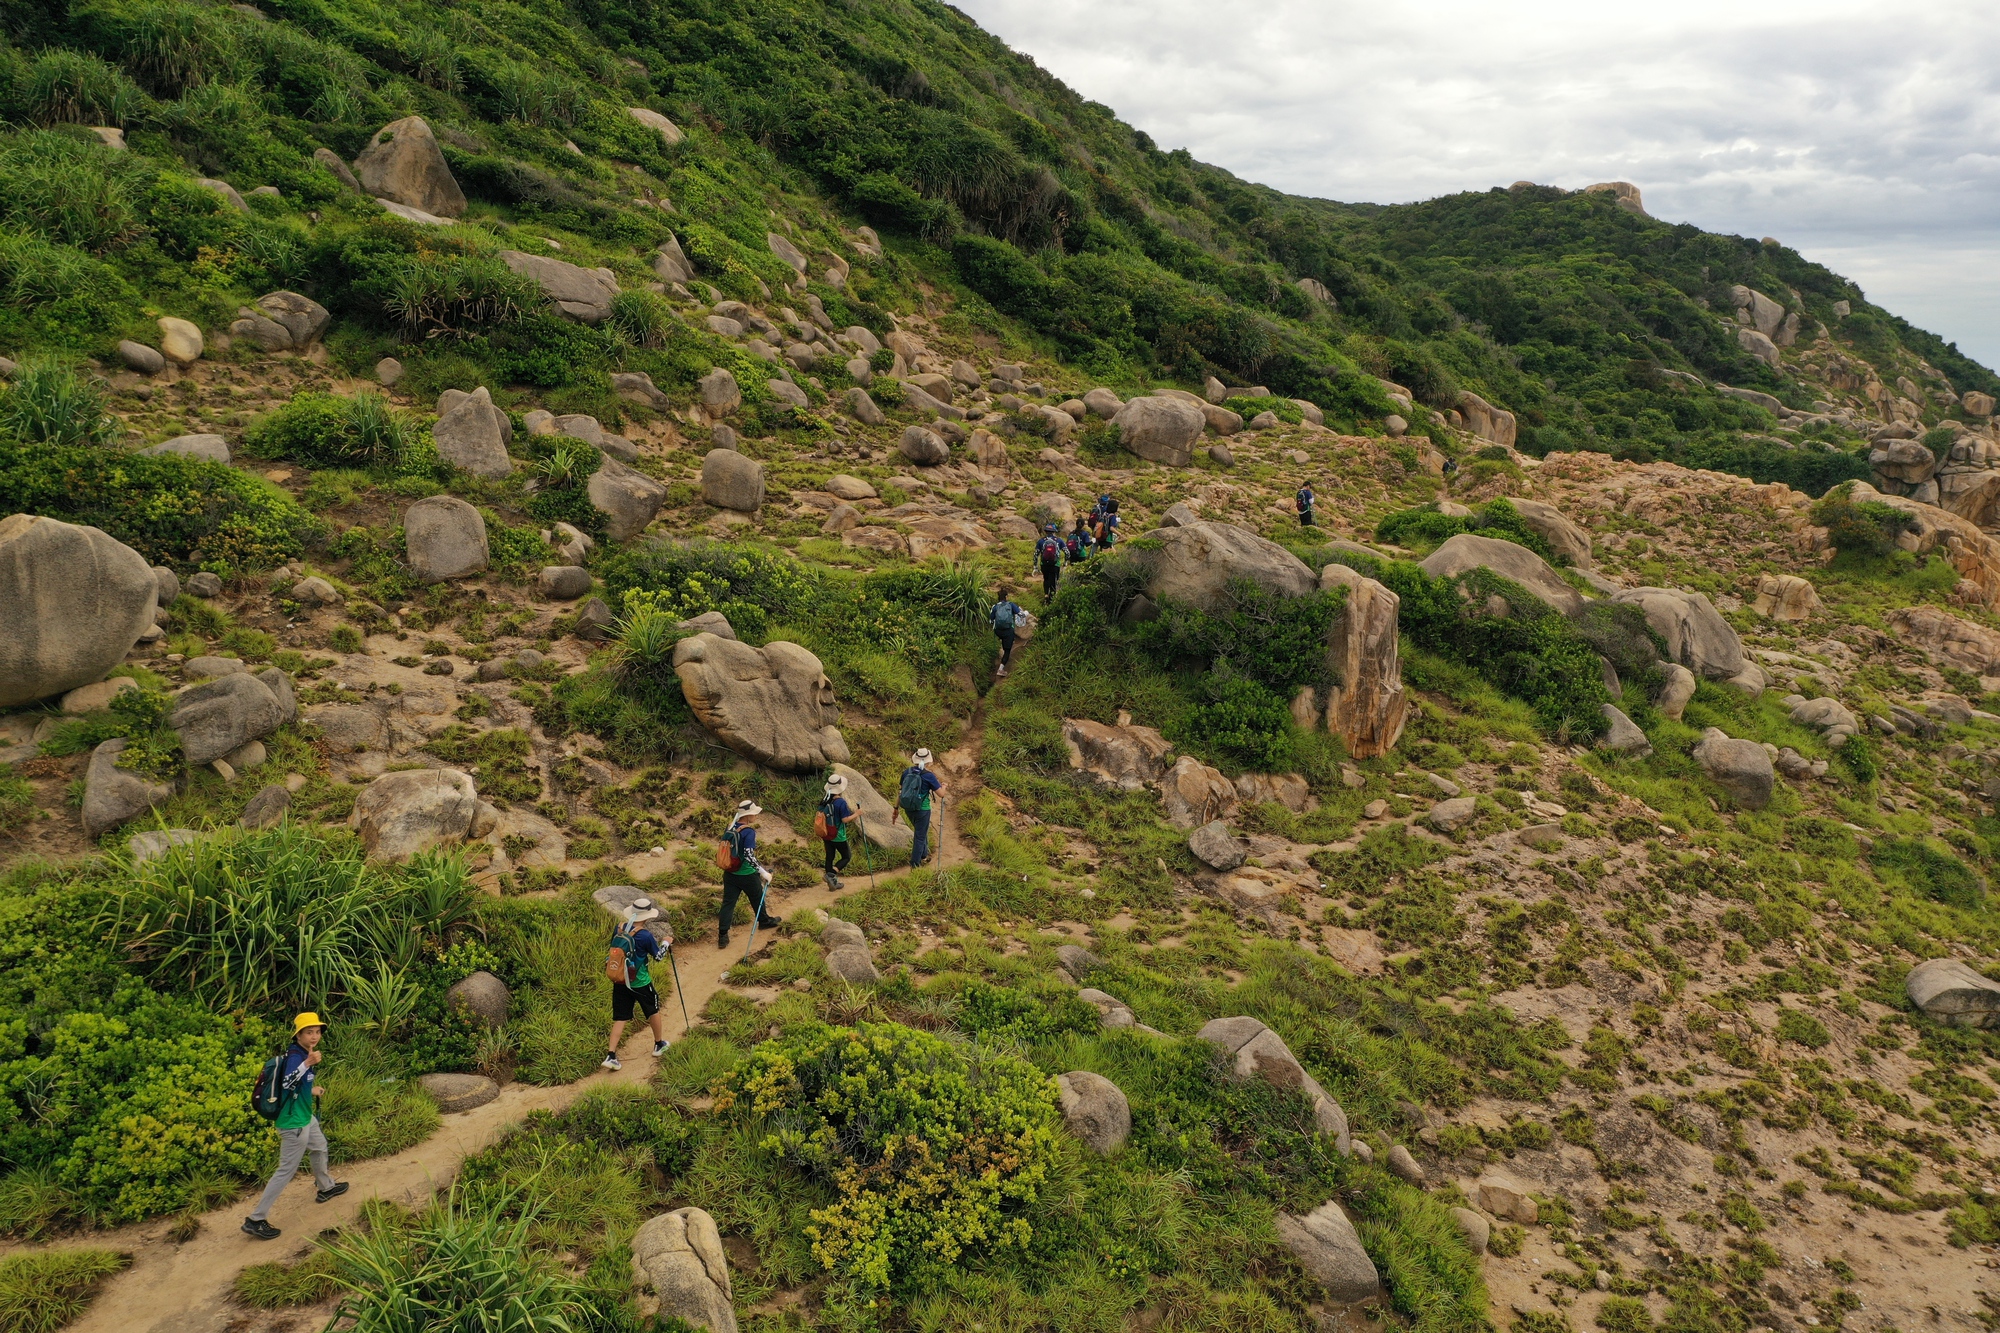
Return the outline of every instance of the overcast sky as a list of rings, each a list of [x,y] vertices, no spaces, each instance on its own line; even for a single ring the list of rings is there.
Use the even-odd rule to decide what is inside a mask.
[[[2000,5],[1917,0],[1911,8],[1850,0],[1686,0],[1664,7],[1570,2],[1271,0],[1254,6],[1183,0],[955,0],[962,10],[1081,92],[1170,147],[1288,192],[1349,201],[1404,202],[1525,180],[1574,188],[1613,178],[1637,183],[1652,216],[1721,232],[1774,237],[1857,281],[1873,301],[1941,335],[1989,366],[2000,366]]]

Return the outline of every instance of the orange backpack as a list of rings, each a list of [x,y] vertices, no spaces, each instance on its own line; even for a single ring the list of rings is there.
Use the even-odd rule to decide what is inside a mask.
[[[735,829],[728,833],[719,841],[716,854],[716,865],[725,872],[734,872],[741,869],[742,862],[738,843],[735,838]]]
[[[605,974],[607,978],[621,984],[629,984],[631,977],[630,959],[625,945],[630,942],[630,937],[622,930],[614,934],[608,952],[605,967]]]

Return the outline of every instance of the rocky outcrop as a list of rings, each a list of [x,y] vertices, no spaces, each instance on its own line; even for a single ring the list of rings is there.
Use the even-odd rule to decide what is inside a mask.
[[[1888,624],[1898,636],[1948,665],[1978,675],[2000,675],[2000,633],[1935,607],[1921,605],[1895,609],[1889,613]]]
[[[1698,677],[1715,680],[1731,680],[1743,674],[1749,665],[1739,637],[1704,594],[1678,589],[1643,587],[1614,593],[1613,601],[1640,607],[1650,628],[1667,644],[1666,660],[1684,665]]]
[[[765,491],[764,467],[761,463],[737,451],[717,448],[710,451],[704,456],[701,472],[701,492],[703,501],[718,508],[745,513],[756,513],[762,508]]]
[[[1143,396],[1125,403],[1111,418],[1111,424],[1119,430],[1119,444],[1128,451],[1144,459],[1172,466],[1187,466],[1192,463],[1194,446],[1207,423],[1201,407],[1195,403],[1157,396]]]
[[[505,448],[512,435],[512,426],[507,414],[492,403],[489,390],[482,385],[469,393],[447,389],[436,404],[439,415],[431,432],[440,456],[454,466],[483,479],[502,479],[508,476],[513,466]]]
[[[1517,426],[1514,414],[1491,404],[1477,394],[1467,390],[1461,390],[1456,405],[1470,432],[1481,438],[1510,447],[1516,442]]]
[[[1310,568],[1284,548],[1244,528],[1224,523],[1202,521],[1154,531],[1146,535],[1158,543],[1158,549],[1142,553],[1147,570],[1145,589],[1152,599],[1170,598],[1213,613],[1229,609],[1228,585],[1237,580],[1247,580],[1270,592],[1294,597],[1313,591],[1319,584]]]
[[[1222,1050],[1230,1078],[1241,1081],[1257,1078],[1277,1088],[1299,1092],[1310,1100],[1317,1129],[1335,1138],[1338,1152],[1346,1156],[1351,1150],[1351,1139],[1345,1112],[1303,1068],[1280,1037],[1260,1020],[1247,1016],[1213,1019],[1200,1030],[1197,1037]]]
[[[1973,1028],[2000,1028],[2000,984],[1980,974],[1967,964],[1955,958],[1937,958],[1919,964],[1906,975],[1906,992],[1912,1002],[1928,1016],[1954,1026]]]
[[[239,312],[239,319],[229,327],[232,336],[248,337],[264,351],[307,351],[318,342],[331,321],[331,312],[310,298],[287,289],[264,294]]]
[[[1359,759],[1385,755],[1397,744],[1407,719],[1408,701],[1399,672],[1398,594],[1348,566],[1332,563],[1322,568],[1317,585],[1323,590],[1346,589],[1345,602],[1328,635],[1327,664],[1336,683],[1329,688],[1324,713],[1326,729],[1341,738],[1350,756]]]
[[[799,645],[781,641],[759,648],[704,632],[677,643],[673,664],[685,697],[698,722],[732,750],[760,764],[785,772],[810,772],[848,761],[851,754],[837,727],[832,687],[818,658]]]
[[[354,163],[354,171],[365,193],[442,218],[454,218],[463,214],[468,203],[446,162],[428,123],[422,117],[412,116],[393,122],[377,132]]]
[[[154,624],[160,583],[143,557],[100,530],[33,515],[17,514],[0,521],[0,708],[9,708],[101,680]]]
[[[874,963],[864,932],[852,922],[837,918],[829,918],[822,927],[820,937],[824,964],[831,976],[851,984],[871,984],[880,980],[880,974]]]
[[[167,723],[179,736],[184,757],[190,765],[206,764],[230,754],[251,742],[274,733],[284,722],[284,710],[273,693],[260,678],[240,671],[180,690],[173,697]]]
[[[1574,614],[1582,608],[1583,597],[1559,576],[1552,567],[1533,551],[1512,542],[1465,533],[1453,536],[1422,562],[1421,569],[1432,578],[1451,578],[1476,568],[1485,568],[1516,583],[1548,605],[1565,614]]]
[[[605,515],[605,535],[613,541],[629,540],[645,530],[657,515],[669,492],[666,485],[614,458],[605,457],[586,483],[586,494],[595,509]]]
[[[1110,1155],[1122,1148],[1130,1136],[1131,1118],[1128,1098],[1116,1084],[1098,1074],[1087,1071],[1073,1071],[1059,1075],[1057,1080],[1061,1111],[1067,1130],[1087,1148],[1100,1155]]]
[[[1348,1305],[1379,1300],[1383,1294],[1380,1278],[1357,1233],[1338,1202],[1330,1200],[1302,1218],[1281,1212],[1273,1219],[1279,1240],[1324,1291],[1328,1300],[1336,1304]]]
[[[1752,608],[1756,613],[1777,620],[1787,622],[1803,621],[1819,613],[1823,608],[1814,586],[1803,578],[1793,575],[1764,575],[1759,580]]]
[[[569,318],[591,325],[600,324],[610,316],[612,305],[620,290],[614,274],[607,268],[588,269],[552,258],[503,249],[498,255],[514,273],[534,281],[548,298]]]
[[[440,495],[417,501],[406,510],[404,518],[405,539],[411,572],[422,582],[430,583],[465,577],[487,568],[491,557],[484,520],[474,506],[454,496]]]
[[[1160,781],[1160,792],[1163,809],[1169,822],[1184,830],[1191,830],[1217,819],[1226,819],[1237,811],[1238,801],[1235,785],[1218,770],[1186,755],[1180,757]]]
[[[1583,194],[1609,194],[1618,208],[1642,217],[1649,216],[1645,211],[1640,188],[1630,182],[1614,181],[1594,184],[1585,188]]]
[[[860,814],[860,835],[878,847],[906,853],[914,843],[914,831],[905,820],[891,821],[895,813],[894,807],[873,785],[864,774],[844,763],[834,763],[832,771],[845,779],[844,797]],[[855,826],[850,824],[850,837],[856,836]]]
[[[1854,502],[1879,501],[1906,515],[1910,525],[1895,538],[1898,548],[1920,555],[1936,552],[1946,557],[1962,581],[1956,595],[1967,596],[1988,607],[2000,607],[2000,541],[1980,530],[1976,523],[1940,507],[1903,496],[1884,493],[1864,482],[1853,482],[1849,498]]]
[[[1739,807],[1760,811],[1770,802],[1775,776],[1770,754],[1757,742],[1730,738],[1717,727],[1705,730],[1702,740],[1690,752],[1708,777],[1724,789]]]
[[[373,780],[356,799],[348,823],[358,833],[370,859],[400,861],[428,848],[459,843],[474,835],[483,807],[471,777],[453,769],[389,772]]]
[[[685,1208],[653,1218],[638,1229],[630,1243],[634,1284],[651,1290],[659,1301],[659,1313],[713,1333],[738,1333],[726,1253],[712,1216],[698,1208]]]
[[[1127,723],[1111,726],[1088,719],[1063,719],[1063,734],[1071,765],[1123,790],[1138,791],[1152,784],[1167,771],[1166,757],[1173,748],[1156,729]]]
[[[448,1008],[469,1014],[487,1028],[503,1027],[508,1019],[511,996],[507,987],[496,975],[484,970],[474,972],[449,988],[445,996]]]
[[[85,836],[92,840],[167,800],[172,794],[172,788],[117,765],[118,756],[128,747],[128,741],[121,737],[102,742],[93,750],[86,772],[81,817]]]
[[[1580,569],[1591,568],[1594,564],[1592,544],[1587,533],[1555,507],[1540,501],[1518,497],[1507,497],[1507,501],[1517,512],[1525,525],[1543,539],[1558,560]]]

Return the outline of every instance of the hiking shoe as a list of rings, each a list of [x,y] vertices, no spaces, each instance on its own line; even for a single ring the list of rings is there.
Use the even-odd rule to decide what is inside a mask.
[[[730,942],[727,935],[718,936],[718,950],[727,950],[730,946]]]
[[[654,1043],[652,1054],[656,1059],[665,1054],[670,1049],[670,1042],[663,1040],[659,1040]]]
[[[757,923],[758,928],[767,931],[776,929],[780,927],[784,924],[780,919],[772,918],[759,920]]]
[[[1008,673],[1008,668],[1004,665],[1000,665],[996,671],[996,678],[1001,677],[1005,677]]]
[[[622,1069],[622,1063],[615,1054],[609,1054],[601,1063],[601,1068],[614,1072]]]
[[[244,1233],[260,1240],[274,1240],[282,1234],[279,1229],[260,1219],[246,1218],[241,1228]]]
[[[315,1202],[322,1204],[347,1192],[350,1185],[346,1182],[336,1182],[327,1189],[317,1191]]]

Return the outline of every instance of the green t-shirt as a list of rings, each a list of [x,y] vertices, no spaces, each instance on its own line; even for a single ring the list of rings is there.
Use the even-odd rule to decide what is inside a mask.
[[[307,1053],[302,1047],[295,1045],[288,1050],[279,1081],[281,1092],[279,1113],[274,1123],[279,1130],[301,1129],[309,1125],[315,1116],[314,1079],[314,1066],[307,1062]]]

